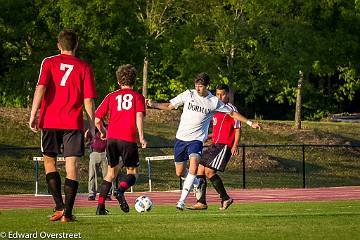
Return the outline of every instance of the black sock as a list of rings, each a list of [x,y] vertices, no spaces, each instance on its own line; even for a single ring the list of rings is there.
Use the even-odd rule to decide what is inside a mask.
[[[203,185],[201,189],[201,196],[199,200],[196,200],[201,203],[206,204],[206,193],[207,183],[206,176],[204,175],[198,175],[197,177],[201,179],[202,179],[203,183]]]
[[[79,184],[78,181],[73,180],[66,178],[65,181],[64,185],[65,201],[65,211],[64,215],[68,217],[72,216],[72,212]]]
[[[48,189],[51,194],[52,195],[56,205],[55,209],[57,210],[61,210],[64,208],[63,197],[62,199],[61,188],[61,181],[60,174],[57,172],[51,172],[47,174],[46,175],[46,180],[48,187]]]
[[[119,192],[123,193],[128,189],[135,184],[136,180],[136,178],[134,174],[129,174],[122,176],[119,181],[119,189],[118,187]]]
[[[98,201],[98,205],[102,205],[105,204],[105,200],[108,195],[110,190],[112,186],[112,183],[105,180],[104,179],[100,188],[99,198]]]
[[[220,177],[216,174],[208,180],[212,181],[211,182],[213,186],[219,195],[223,202],[224,201],[230,199],[230,198],[227,193],[225,189],[222,181]]]

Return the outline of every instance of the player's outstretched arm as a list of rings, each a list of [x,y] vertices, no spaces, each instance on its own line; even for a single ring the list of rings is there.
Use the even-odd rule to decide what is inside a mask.
[[[42,99],[43,96],[46,90],[46,86],[42,85],[38,85],[35,90],[31,111],[29,122],[29,126],[30,128],[33,132],[37,132],[39,130],[38,126],[37,117],[37,112],[40,107]]]
[[[169,103],[158,103],[154,102],[150,99],[146,99],[146,105],[149,107],[158,109],[163,110],[172,110],[176,108],[168,102]]]
[[[235,119],[241,121],[239,122],[245,123],[251,127],[255,129],[259,129],[260,130],[262,128],[260,124],[255,122],[253,122],[240,114],[241,113],[236,112],[232,112],[228,114]]]

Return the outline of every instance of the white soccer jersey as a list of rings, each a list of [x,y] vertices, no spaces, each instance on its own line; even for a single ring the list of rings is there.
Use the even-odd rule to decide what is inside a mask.
[[[203,142],[207,139],[208,133],[208,129],[213,115],[216,111],[228,113],[233,111],[223,103],[216,97],[210,93],[205,97],[199,96],[197,92],[193,89],[191,90],[187,90],[169,101],[176,108],[182,105],[184,105],[183,111],[180,122],[177,132],[176,137],[177,139],[185,141],[189,141],[198,140]]]

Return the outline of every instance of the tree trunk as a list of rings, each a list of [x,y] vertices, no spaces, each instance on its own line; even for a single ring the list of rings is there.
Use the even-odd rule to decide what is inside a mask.
[[[229,83],[228,84],[230,88],[229,97],[229,101],[232,103],[234,103],[234,89],[232,89],[233,85],[233,74],[232,74],[234,66],[234,59],[235,51],[235,47],[233,44],[230,49],[229,55],[227,57],[227,68],[228,72],[227,75]]]
[[[142,93],[145,98],[147,98],[147,91],[148,75],[148,61],[146,57],[144,58],[143,75],[143,86]]]
[[[299,74],[299,76],[297,90],[296,101],[295,118],[295,128],[297,129],[301,129],[301,107],[302,103],[301,94],[301,90],[304,76],[302,71],[300,69]]]

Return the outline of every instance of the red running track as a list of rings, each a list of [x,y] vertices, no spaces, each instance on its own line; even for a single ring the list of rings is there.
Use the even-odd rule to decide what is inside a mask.
[[[360,186],[353,186],[351,187],[312,188],[306,189],[257,189],[235,190],[229,190],[228,194],[234,199],[235,203],[266,202],[308,201],[322,201],[345,200],[360,200]],[[54,204],[51,196],[36,196],[28,194],[23,195],[0,195],[0,210],[22,208],[53,208]],[[162,204],[170,204],[175,205],[180,196],[180,191],[174,192],[142,192],[126,193],[125,195],[129,204],[133,203],[138,196],[143,195],[149,196],[155,205]],[[89,207],[97,205],[97,201],[87,201],[87,195],[79,194],[76,200],[75,207]],[[215,191],[209,190],[207,196],[207,200],[208,204],[217,203],[221,203]],[[190,194],[186,204],[191,204],[195,203],[194,195]],[[111,201],[107,201],[107,205],[118,205],[116,198]]]

